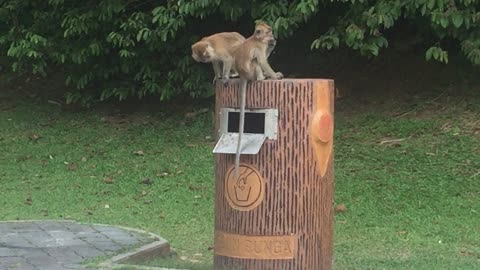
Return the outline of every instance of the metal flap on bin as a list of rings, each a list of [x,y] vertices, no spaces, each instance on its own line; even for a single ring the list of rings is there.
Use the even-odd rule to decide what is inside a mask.
[[[240,154],[256,154],[258,153],[266,138],[264,134],[249,134],[243,133],[242,138],[240,150]],[[231,154],[235,154],[236,152],[238,141],[238,133],[226,133],[221,136],[214,149],[212,153]]]

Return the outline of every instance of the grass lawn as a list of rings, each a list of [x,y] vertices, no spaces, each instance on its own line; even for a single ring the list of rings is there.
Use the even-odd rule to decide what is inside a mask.
[[[193,269],[208,269],[212,263],[213,229],[213,199],[214,195],[211,112],[202,113],[187,121],[182,113],[170,113],[166,111],[124,113],[113,110],[94,109],[80,112],[65,111],[41,98],[31,98],[16,94],[0,93],[0,220],[27,219],[68,219],[141,228],[158,234],[167,239],[181,258],[188,262],[194,259]],[[363,99],[347,98],[338,100],[336,105],[335,164],[335,203],[346,205],[347,211],[336,213],[335,226],[335,269],[480,269],[480,93],[479,89],[459,95],[448,91],[400,98]]]

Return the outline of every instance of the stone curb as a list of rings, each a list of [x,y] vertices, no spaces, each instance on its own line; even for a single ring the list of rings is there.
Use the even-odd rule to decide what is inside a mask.
[[[119,269],[127,267],[142,270],[180,270],[182,269],[164,268],[143,266],[139,265],[134,265],[123,262],[131,261],[135,262],[143,259],[155,257],[153,256],[158,255],[167,255],[170,251],[170,247],[167,241],[155,241],[155,242],[139,247],[132,251],[117,255],[111,258],[104,262],[100,263],[97,267],[102,270]]]
[[[160,267],[153,267],[123,263],[129,261],[136,261],[144,259],[151,258],[156,255],[166,255],[170,253],[171,249],[168,241],[161,237],[153,233],[138,229],[127,227],[113,225],[116,227],[129,231],[133,231],[139,233],[147,234],[157,239],[157,241],[144,245],[133,250],[115,256],[97,265],[97,268],[101,270],[108,270],[119,269],[127,267],[136,269],[141,270],[189,270],[187,269],[166,268]],[[105,224],[92,224],[101,226]]]

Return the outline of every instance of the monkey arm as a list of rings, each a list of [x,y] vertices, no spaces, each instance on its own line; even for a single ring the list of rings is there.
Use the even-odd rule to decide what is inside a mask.
[[[257,50],[256,55],[256,57],[258,64],[265,73],[266,73],[267,77],[274,79],[278,79],[279,77],[279,75],[273,71],[273,70],[268,63],[265,53],[260,52],[259,54]]]
[[[233,57],[225,57],[223,63],[223,67],[222,78],[224,81],[229,79],[230,78],[230,74],[233,64],[234,60]]]
[[[222,69],[221,65],[222,65],[220,61],[212,61],[212,63],[215,75],[215,79],[220,78],[222,78]]]

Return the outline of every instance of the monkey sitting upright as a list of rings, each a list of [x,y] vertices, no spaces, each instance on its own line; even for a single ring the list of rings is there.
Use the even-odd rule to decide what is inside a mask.
[[[221,78],[224,83],[226,83],[230,77],[230,73],[233,66],[234,59],[232,55],[234,50],[245,41],[245,38],[240,34],[236,32],[222,32],[205,37],[191,46],[193,59],[198,62],[208,63],[212,63],[215,74],[215,78],[214,81]]]
[[[239,134],[236,152],[235,165],[235,178],[238,178],[240,157],[241,139],[243,134],[244,126],[245,104],[246,88],[248,81],[262,80],[265,79],[264,72],[267,78],[276,79],[283,79],[283,73],[273,71],[268,62],[267,59],[276,44],[276,41],[272,33],[272,29],[267,23],[260,23],[256,25],[254,34],[243,42],[234,52],[233,54],[235,61],[235,69],[238,73],[240,78],[240,111]]]

